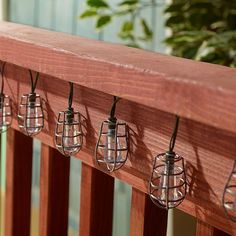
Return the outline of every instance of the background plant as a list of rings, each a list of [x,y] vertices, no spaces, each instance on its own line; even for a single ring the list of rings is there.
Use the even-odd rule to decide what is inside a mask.
[[[108,1],[98,0],[87,0],[87,8],[85,12],[79,17],[83,19],[86,18],[95,18],[96,22],[95,26],[97,30],[101,30],[105,27],[110,23],[111,23],[114,18],[122,18],[122,23],[120,29],[118,29],[117,34],[118,36],[126,45],[134,47],[141,47],[142,43],[147,43],[153,39],[153,32],[151,28],[148,24],[146,19],[140,15],[144,9],[154,7],[159,5],[155,0],[144,1],[134,0],[128,0],[122,1],[114,6],[111,6]]]
[[[166,12],[168,15],[166,26],[171,28],[172,32],[172,36],[166,39],[166,43],[172,48],[172,54],[178,56],[193,59],[229,66],[236,67],[236,0],[228,0],[230,1],[222,0],[193,0],[189,1],[183,0],[173,0],[173,3],[167,7]]]
[[[171,4],[167,6],[165,11],[166,15],[166,26],[170,28],[172,33],[165,41],[167,45],[171,48],[171,53],[176,56],[203,61],[234,67],[236,67],[236,0],[173,0]],[[162,3],[152,0],[147,1],[133,0],[122,1],[114,7],[111,7],[107,1],[103,0],[87,0],[87,10],[81,16],[81,18],[92,17],[96,18],[96,28],[101,29],[107,26],[116,17],[123,19],[121,27],[118,31],[118,35],[124,42],[127,45],[135,47],[141,47],[142,43],[146,43],[153,40],[153,30],[148,24],[146,19],[141,16],[141,12],[148,7],[155,7]]]

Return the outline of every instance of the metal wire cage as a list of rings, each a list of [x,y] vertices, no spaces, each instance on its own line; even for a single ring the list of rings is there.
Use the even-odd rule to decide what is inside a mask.
[[[161,208],[168,209],[174,208],[181,204],[184,199],[186,195],[186,177],[184,165],[184,159],[180,156],[172,152],[168,152],[157,155],[155,158],[151,178],[149,184],[149,193],[150,197],[154,204]]]
[[[27,135],[29,136],[33,136],[37,134],[41,131],[44,126],[44,115],[42,106],[42,102],[41,98],[38,94],[34,93],[32,93],[28,94],[22,95],[19,107],[18,114],[18,125],[21,130]]]
[[[225,211],[227,217],[231,220],[235,222],[236,222],[236,160],[234,163],[233,169],[229,177],[225,186],[222,200],[222,204]]]
[[[12,111],[11,100],[8,95],[2,94],[0,96],[0,133],[6,132],[9,127],[11,126],[12,120]]]
[[[128,139],[128,127],[126,123],[121,123],[117,122],[113,123],[109,120],[105,120],[107,121],[103,121],[100,130],[98,141],[96,145],[95,153],[95,157],[97,164],[107,171],[112,172],[121,168],[125,163],[128,157],[128,146],[129,148]]]
[[[79,152],[82,147],[83,143],[83,135],[81,121],[81,116],[79,112],[74,112],[74,111],[71,107],[71,110],[64,111],[60,112],[59,113],[56,126],[54,140],[56,148],[64,155],[66,156],[70,156],[74,155]]]

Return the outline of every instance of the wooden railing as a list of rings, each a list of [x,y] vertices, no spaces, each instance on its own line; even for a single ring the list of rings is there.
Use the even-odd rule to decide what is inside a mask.
[[[130,236],[146,235],[166,235],[167,212],[154,206],[147,195],[148,183],[154,156],[167,149],[174,121],[174,113],[181,117],[176,147],[176,151],[185,158],[189,189],[187,198],[178,208],[197,218],[197,236],[236,235],[236,225],[225,217],[221,204],[224,186],[232,168],[236,152],[236,70],[225,67],[178,58],[96,41],[21,25],[2,22],[0,26],[0,60],[7,62],[5,73],[6,79],[5,92],[13,99],[15,116],[21,94],[30,91],[28,68],[41,73],[36,92],[43,96],[46,119],[45,128],[36,138],[42,142],[40,185],[40,236],[67,235],[68,213],[69,158],[65,158],[54,149],[53,137],[57,113],[67,107],[68,81],[75,82],[74,95],[75,105],[83,115],[84,137],[84,146],[77,156],[83,162],[82,169],[80,219],[80,236],[100,236],[112,235],[112,222],[114,177],[133,186],[132,197]],[[16,117],[7,136],[7,176],[6,195],[5,236],[29,236],[32,157],[32,139],[19,132]],[[129,124],[131,142],[129,159],[123,168],[112,174],[104,173],[97,169],[94,159],[94,150],[101,121],[107,117],[114,95],[121,97],[117,110],[117,117]]]

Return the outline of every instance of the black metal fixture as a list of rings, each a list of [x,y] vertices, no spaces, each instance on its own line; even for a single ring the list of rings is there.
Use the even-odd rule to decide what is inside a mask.
[[[118,122],[115,116],[116,104],[120,99],[114,96],[114,101],[110,112],[110,116],[107,120],[103,121],[101,126],[98,140],[96,146],[95,153],[95,157],[97,164],[107,171],[112,172],[122,167],[125,163],[127,159],[128,155],[128,127],[126,123],[122,122],[122,123]]]
[[[79,112],[75,111],[74,110],[72,106],[73,98],[73,83],[69,82],[70,88],[70,90],[68,102],[68,110],[64,111],[59,112],[59,113],[56,126],[54,139],[56,148],[64,155],[66,156],[70,156],[74,155],[79,152],[82,147],[83,141],[83,136],[81,122],[81,116]]]
[[[12,111],[11,100],[8,95],[4,94],[4,71],[6,63],[4,61],[0,69],[0,72],[2,80],[0,96],[0,133],[6,132],[9,127],[11,126],[12,120]]]
[[[235,222],[236,222],[236,162],[235,160],[233,168],[225,186],[222,201],[223,207],[225,211],[227,217],[231,220]]]
[[[40,95],[36,94],[35,91],[39,76],[39,74],[37,71],[35,81],[34,83],[33,79],[33,75],[31,71],[30,69],[29,71],[31,82],[31,93],[22,95],[19,107],[18,114],[18,123],[19,127],[25,134],[29,136],[33,136],[37,134],[41,131],[44,126],[44,115],[42,105],[42,101]]]
[[[150,197],[154,204],[161,208],[168,209],[174,208],[181,204],[184,199],[186,195],[186,179],[184,163],[184,159],[173,151],[174,149],[178,128],[179,122],[179,118],[180,117],[176,116],[176,121],[175,126],[169,146],[169,150],[156,156],[154,163],[151,177],[149,185],[149,193]]]

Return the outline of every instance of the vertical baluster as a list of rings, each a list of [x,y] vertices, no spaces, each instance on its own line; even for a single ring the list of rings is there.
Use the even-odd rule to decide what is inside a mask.
[[[199,236],[229,236],[228,234],[216,228],[215,228],[212,226],[200,220],[197,220],[197,228],[196,235]]]
[[[41,156],[40,185],[40,215],[39,236],[52,236],[54,235],[67,236],[68,222],[68,213],[69,191],[69,179],[70,163],[70,159],[62,155],[56,150],[42,143]]]
[[[6,172],[6,197],[5,220],[5,236],[30,236],[30,219],[31,197],[31,191],[32,169],[32,138],[28,137],[17,131],[10,128],[7,135],[7,149]]]
[[[130,227],[130,235],[133,236],[166,236],[167,222],[167,211],[159,208],[152,203],[148,195],[134,188],[133,187],[132,194],[131,212]]]
[[[114,183],[114,179],[108,175],[102,172],[83,163],[82,165],[81,188],[81,194],[80,217],[80,236],[96,236],[100,235],[105,236],[111,236],[112,234],[113,205]]]

